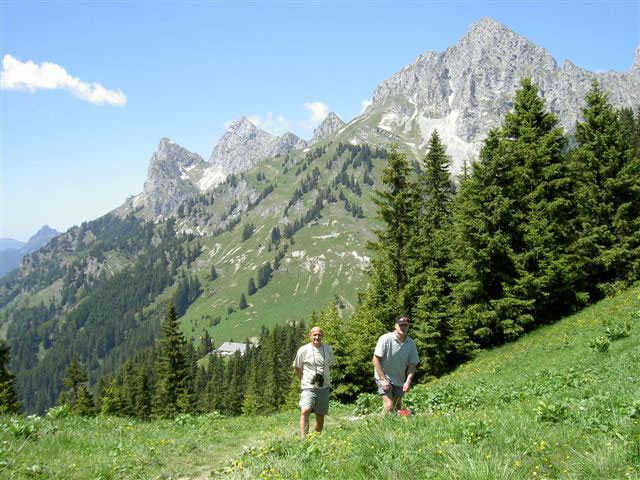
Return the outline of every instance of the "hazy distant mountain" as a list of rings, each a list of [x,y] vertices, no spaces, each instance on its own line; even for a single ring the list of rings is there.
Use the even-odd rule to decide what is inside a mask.
[[[10,239],[2,239],[2,245],[18,245],[18,248],[0,248],[0,277],[13,270],[19,267],[23,257],[27,254],[37,250],[60,233],[46,225],[45,225],[25,243]]]
[[[20,241],[9,238],[1,238],[0,241],[0,251],[8,249],[20,249],[23,245],[24,247],[25,243]]]

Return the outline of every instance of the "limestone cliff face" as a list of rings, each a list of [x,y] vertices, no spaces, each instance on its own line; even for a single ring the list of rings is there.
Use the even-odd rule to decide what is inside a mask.
[[[189,151],[167,138],[163,138],[151,158],[142,196],[138,201],[144,203],[144,207],[148,214],[154,217],[167,216],[186,198],[193,196],[199,191],[194,181],[194,177],[199,177],[196,172],[201,173],[207,163],[198,155]]]
[[[313,144],[338,132],[346,123],[340,119],[338,115],[331,111],[327,116],[322,122],[314,131],[312,139],[309,143]]]
[[[437,128],[452,157],[454,170],[459,170],[465,158],[477,155],[482,140],[490,129],[498,126],[512,106],[513,97],[523,78],[530,77],[539,87],[549,109],[557,114],[562,125],[569,131],[573,129],[583,107],[585,95],[591,86],[592,79],[598,80],[614,105],[633,107],[640,104],[640,53],[636,52],[636,58],[631,71],[624,73],[616,72],[592,73],[567,62],[561,68],[547,51],[490,18],[483,18],[473,25],[457,44],[442,52],[427,52],[380,84],[375,90],[372,103],[358,121],[363,126],[385,130],[419,149],[424,147],[433,129]]]
[[[306,142],[289,132],[277,137],[257,127],[245,117],[241,117],[230,125],[214,148],[209,160],[210,164],[218,167],[227,174],[237,173],[253,167],[261,160],[284,153],[293,148],[305,148]]]

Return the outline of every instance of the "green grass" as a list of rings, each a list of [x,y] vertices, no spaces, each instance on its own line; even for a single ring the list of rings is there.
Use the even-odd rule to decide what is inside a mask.
[[[185,415],[173,421],[167,420],[144,422],[124,418],[106,417],[85,418],[72,416],[65,418],[40,418],[0,417],[0,478],[23,479],[35,478],[58,479],[94,479],[209,478],[212,471],[220,470],[246,447],[258,445],[273,437],[294,438],[298,422],[297,412],[282,412],[263,417],[224,417],[213,414],[196,417]]]
[[[606,300],[560,322],[540,329],[511,344],[485,352],[450,375],[413,389],[404,403],[415,413],[410,417],[383,417],[372,412],[358,420],[344,422],[322,435],[304,442],[280,440],[244,453],[238,462],[229,466],[228,476],[235,478],[359,478],[510,479],[533,478],[594,479],[640,478],[640,308],[639,289],[635,288],[615,298]],[[629,336],[612,341],[606,353],[591,347],[592,341],[626,322],[631,325]],[[360,398],[357,410],[367,413],[379,410],[379,399],[372,395]]]
[[[640,479],[640,288],[636,287],[565,319],[526,335],[516,342],[484,353],[449,375],[428,384],[414,387],[404,402],[415,413],[410,417],[380,417],[380,400],[375,396],[362,396],[354,407],[332,405],[325,432],[302,441],[297,438],[297,411],[281,412],[270,416],[225,418],[213,415],[147,423],[109,417],[24,419],[16,417],[0,417],[0,478],[60,478],[64,479],[111,478],[290,478],[401,479],[410,478],[461,479]],[[607,337],[610,348],[600,351],[593,339]],[[617,327],[627,324],[631,328],[626,331]],[[355,406],[358,417],[351,416]]]

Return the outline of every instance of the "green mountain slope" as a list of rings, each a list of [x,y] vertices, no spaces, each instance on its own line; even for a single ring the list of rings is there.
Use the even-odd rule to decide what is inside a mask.
[[[637,367],[640,356],[640,289],[636,287],[614,298],[607,299],[557,323],[540,329],[511,344],[481,353],[478,358],[462,366],[453,373],[428,384],[415,387],[403,403],[413,411],[413,417],[379,417],[380,401],[376,394],[359,397],[355,412],[377,412],[370,415],[348,419],[319,437],[303,443],[280,437],[263,447],[246,450],[229,468],[229,478],[252,478],[268,472],[274,478],[431,478],[444,479],[597,478],[618,479],[640,477],[640,378]]]
[[[355,407],[359,415],[354,416],[351,408],[332,404],[325,432],[302,442],[296,438],[298,411],[287,411],[264,417],[181,416],[173,421],[144,422],[106,417],[87,418],[50,416],[39,418],[0,417],[1,476],[9,478],[123,478],[356,478],[517,479],[524,478],[617,479],[640,478],[640,380],[637,367],[640,356],[640,287],[636,286],[613,298],[606,299],[570,317],[530,333],[512,343],[483,353],[451,374],[425,385],[416,386],[404,401],[415,413],[410,417],[382,417],[377,413],[362,416],[363,411],[379,409],[379,398],[363,396]],[[615,334],[625,325],[629,336]]]
[[[22,269],[0,281],[0,328],[12,347],[14,373],[27,411],[42,411],[56,402],[62,374],[74,354],[87,366],[92,383],[105,376],[156,340],[167,301],[178,300],[180,284],[192,283],[181,321],[184,332],[195,340],[207,330],[217,345],[229,339],[242,341],[259,334],[261,327],[303,319],[334,301],[349,313],[357,302],[357,292],[366,286],[367,251],[365,246],[376,223],[371,194],[385,160],[385,151],[328,142],[307,151],[297,151],[262,162],[258,167],[230,178],[212,192],[189,199],[177,210],[177,216],[158,223],[146,222],[142,212],[119,210],[66,232],[41,250],[27,257]],[[258,289],[253,295],[248,292],[251,278]],[[243,294],[248,308],[239,308]],[[211,276],[214,267],[217,278]]]

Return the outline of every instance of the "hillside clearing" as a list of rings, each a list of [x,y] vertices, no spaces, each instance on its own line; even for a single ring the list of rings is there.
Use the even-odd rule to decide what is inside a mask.
[[[143,422],[111,417],[26,418],[8,417],[0,418],[0,478],[63,478],[67,479],[150,478],[381,478],[504,479],[537,478],[587,479],[600,478],[640,479],[640,290],[638,286],[551,325],[539,329],[511,344],[483,353],[447,376],[412,390],[404,403],[416,413],[410,418],[379,417],[379,398],[364,395],[357,404],[358,421],[353,421],[353,406],[332,405],[325,433],[301,441],[296,438],[298,415],[293,410],[267,416],[227,418],[212,414],[195,417],[184,415],[172,421]]]

